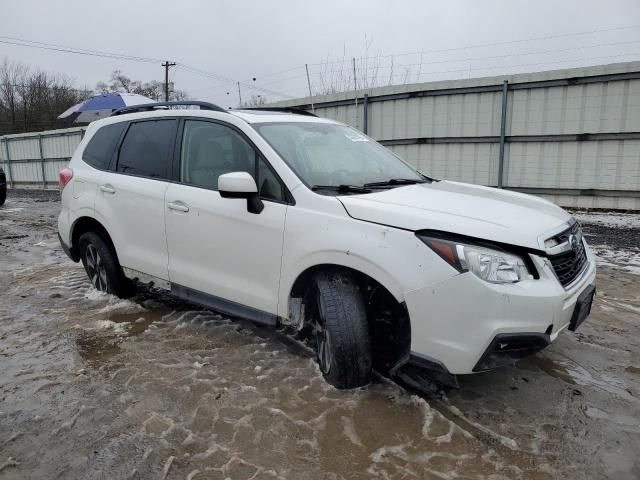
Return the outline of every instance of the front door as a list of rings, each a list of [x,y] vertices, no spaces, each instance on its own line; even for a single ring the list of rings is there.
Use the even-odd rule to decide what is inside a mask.
[[[255,320],[271,323],[276,316],[285,218],[287,207],[285,188],[271,168],[246,138],[232,126],[218,122],[199,120],[185,120],[181,135],[179,183],[171,183],[167,188],[165,213],[169,259],[169,275],[173,290],[180,295],[212,306],[228,313],[251,317]],[[217,192],[219,175],[238,171],[249,172],[255,179],[265,206],[259,215],[248,212],[246,199],[224,198]]]

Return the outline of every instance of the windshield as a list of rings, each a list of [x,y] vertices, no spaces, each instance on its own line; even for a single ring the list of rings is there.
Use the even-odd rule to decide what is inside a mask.
[[[347,192],[346,186],[381,188],[413,183],[426,182],[425,177],[384,147],[356,130],[349,127],[335,124],[298,122],[279,122],[275,123],[253,124],[254,127],[309,187],[343,187],[340,192]],[[373,186],[372,183],[383,184]]]

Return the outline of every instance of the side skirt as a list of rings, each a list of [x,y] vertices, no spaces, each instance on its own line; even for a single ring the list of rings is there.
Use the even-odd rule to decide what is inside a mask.
[[[142,272],[123,266],[122,269],[125,276],[131,280],[140,282],[156,288],[160,288],[166,290],[170,290],[170,285],[168,281],[151,275],[146,274]]]
[[[219,312],[232,316],[246,319],[258,323],[275,327],[277,324],[278,319],[277,315],[253,308],[228,300],[183,286],[177,284],[171,283],[171,293],[176,296],[183,299],[206,307]]]

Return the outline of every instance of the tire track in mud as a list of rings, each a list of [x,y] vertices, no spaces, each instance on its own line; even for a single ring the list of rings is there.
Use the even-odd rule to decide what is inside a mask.
[[[78,267],[62,264],[24,270],[15,274],[11,292],[28,295],[31,307],[37,306],[50,318],[56,334],[66,340],[55,346],[54,354],[70,353],[79,358],[64,377],[42,387],[41,395],[53,394],[69,387],[77,378],[86,401],[72,403],[75,407],[58,420],[48,442],[58,439],[73,444],[72,435],[79,431],[86,437],[90,425],[99,426],[100,434],[89,436],[95,452],[91,456],[91,472],[154,472],[167,478],[208,478],[216,474],[240,478],[313,478],[333,471],[338,477],[355,478],[415,476],[447,476],[453,472],[475,472],[481,476],[498,473],[521,476],[531,467],[531,460],[509,450],[506,457],[500,442],[463,419],[462,413],[447,418],[445,405],[432,409],[432,401],[409,395],[393,383],[382,380],[361,391],[339,392],[324,382],[313,359],[296,351],[295,342],[280,341],[281,335],[192,306],[163,303],[163,297],[147,290],[132,300],[120,300],[93,290]],[[106,410],[117,418],[115,432],[102,411]],[[68,467],[57,472],[66,475],[89,472]],[[129,451],[134,444],[148,445],[144,454]]]
[[[308,349],[281,334],[186,304],[157,291],[142,290],[132,301],[123,301],[92,290],[82,269],[68,261],[55,244],[56,203],[14,199],[10,207],[24,210],[0,215],[2,235],[30,235],[24,238],[0,241],[0,359],[4,367],[0,373],[0,463],[10,457],[20,465],[8,466],[0,475],[4,479],[31,477],[124,478],[416,478],[582,478],[633,475],[640,467],[633,463],[640,441],[633,419],[640,417],[636,404],[620,397],[620,391],[597,387],[596,382],[617,387],[640,399],[637,299],[633,293],[634,277],[604,269],[599,278],[604,302],[596,302],[593,316],[576,336],[564,336],[537,358],[517,366],[463,380],[461,389],[437,396],[415,395],[382,378],[363,389],[347,392],[334,390],[324,382]]]

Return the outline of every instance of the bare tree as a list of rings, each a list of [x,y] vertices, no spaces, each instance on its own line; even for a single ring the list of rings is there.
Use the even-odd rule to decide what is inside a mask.
[[[355,73],[353,58],[348,56],[345,47],[342,57],[332,61],[328,55],[325,61],[319,67],[319,71],[313,72],[315,82],[314,94],[330,94],[354,90],[354,85],[357,84],[357,90],[366,90],[376,87],[407,83],[409,82],[413,71],[412,67],[417,67],[418,74],[416,78],[420,78],[422,59],[422,54],[420,54],[415,65],[398,65],[394,56],[383,56],[381,51],[371,55],[370,51],[373,39],[365,36],[364,56],[355,58]],[[398,68],[402,71],[397,72]],[[354,83],[354,74],[356,78]]]
[[[110,77],[110,83],[101,81],[96,84],[96,91],[105,93],[112,92],[133,93],[145,96],[154,100],[159,101],[164,100],[164,83],[156,80],[152,80],[148,82],[143,82],[139,80],[133,80],[129,77],[119,70],[114,70]],[[172,83],[170,85],[169,100],[186,100],[189,96],[184,90],[174,90]]]
[[[134,93],[134,90],[139,87],[140,83],[139,81],[134,81],[130,78],[123,74],[121,70],[114,70],[111,74],[110,80],[111,80],[110,90],[128,93]]]
[[[80,90],[73,88],[71,80],[65,76],[52,74],[39,70],[33,70],[23,64],[5,59],[0,67],[0,134],[36,131],[59,127],[64,124],[56,119],[60,113],[89,96],[91,92],[86,90]]]
[[[267,97],[260,95],[252,94],[250,98],[249,99],[242,102],[241,107],[255,107],[264,105],[268,103],[269,103],[269,101]]]

